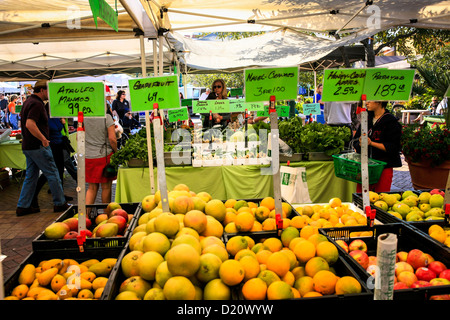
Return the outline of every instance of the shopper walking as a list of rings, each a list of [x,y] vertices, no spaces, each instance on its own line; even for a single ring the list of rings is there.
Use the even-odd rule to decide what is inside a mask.
[[[39,207],[32,206],[32,202],[40,170],[44,173],[47,179],[52,195],[54,206],[54,212],[60,212],[68,209],[70,205],[65,200],[61,182],[50,146],[50,140],[48,118],[48,111],[45,107],[44,101],[48,100],[47,80],[38,80],[33,87],[34,92],[26,101],[20,113],[22,132],[22,149],[26,159],[26,173],[16,209],[16,215],[20,216],[26,214],[35,213],[40,211]]]

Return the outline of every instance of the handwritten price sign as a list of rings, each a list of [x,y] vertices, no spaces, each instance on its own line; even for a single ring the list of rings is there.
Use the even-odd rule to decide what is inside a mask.
[[[368,100],[383,101],[405,101],[409,100],[415,73],[414,69],[401,70],[395,69],[367,69],[366,80],[365,79],[364,92]]]
[[[180,107],[182,108],[170,109],[167,111],[168,113],[169,122],[173,122],[184,121],[189,119],[188,109],[185,107]]]
[[[245,87],[246,97],[245,95],[246,102],[252,102],[269,101],[271,96],[274,94],[277,100],[295,100],[297,96],[298,70],[298,67],[288,67],[284,68],[271,68],[249,69],[244,70]]]
[[[209,113],[210,111],[213,113],[229,113],[230,111],[230,102],[227,98],[222,100],[194,100],[193,103],[193,113]]]
[[[364,85],[367,69],[327,69],[324,71],[323,84],[322,101],[337,101],[346,102],[359,101],[363,92]]]
[[[308,104],[303,104],[303,114],[308,115],[317,115],[321,114],[320,104],[318,103],[312,103]]]
[[[154,103],[158,103],[159,109],[163,109],[180,108],[180,101],[179,97],[177,75],[171,75],[173,76],[154,77],[138,79],[129,79],[130,100],[133,112],[142,111],[152,111]]]
[[[48,82],[50,117],[64,118],[69,117],[76,117],[80,111],[87,117],[105,117],[106,110],[105,91],[105,85],[101,82],[70,82],[66,83],[62,82]]]

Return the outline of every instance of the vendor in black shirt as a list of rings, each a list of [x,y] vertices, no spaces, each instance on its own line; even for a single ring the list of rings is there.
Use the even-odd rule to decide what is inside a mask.
[[[126,95],[125,91],[121,90],[119,90],[115,99],[112,104],[112,110],[116,112],[119,119],[123,121],[123,119],[125,115],[129,110],[130,112],[130,106],[129,101],[125,99]]]
[[[367,101],[368,119],[368,156],[369,158],[385,162],[386,164],[379,180],[378,183],[369,186],[369,190],[376,192],[390,192],[393,175],[393,168],[402,166],[400,155],[401,148],[400,141],[402,132],[402,128],[397,118],[386,110],[387,102],[375,101]],[[354,137],[354,145],[356,152],[361,153],[360,141],[361,139],[361,126],[359,126]],[[361,194],[361,184],[357,184],[357,192]]]

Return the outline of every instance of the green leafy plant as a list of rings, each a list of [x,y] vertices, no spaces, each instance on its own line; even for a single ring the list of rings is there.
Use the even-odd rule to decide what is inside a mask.
[[[403,126],[401,141],[402,152],[407,160],[414,162],[429,162],[432,167],[438,166],[447,160],[450,160],[450,134],[448,129],[445,124],[433,124],[431,128],[417,124],[407,125]]]
[[[127,165],[129,160],[134,159],[139,159],[148,162],[148,152],[146,132],[145,128],[142,128],[137,134],[133,135],[126,141],[125,145],[112,155],[110,163],[114,166],[118,167],[120,165]],[[151,140],[152,146],[152,152],[153,158],[156,158],[156,151],[153,136]]]

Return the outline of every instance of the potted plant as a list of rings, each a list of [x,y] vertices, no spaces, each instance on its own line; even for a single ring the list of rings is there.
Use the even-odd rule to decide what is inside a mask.
[[[401,146],[402,152],[409,167],[412,182],[414,189],[424,189],[445,188],[450,167],[450,134],[449,129],[446,124],[439,124],[435,123],[431,127],[423,126],[416,124],[403,126],[403,130],[401,140]]]

